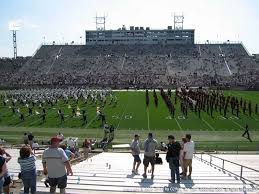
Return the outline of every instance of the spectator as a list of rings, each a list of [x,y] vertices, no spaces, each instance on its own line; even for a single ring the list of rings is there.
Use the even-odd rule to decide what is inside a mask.
[[[183,178],[187,178],[185,177],[191,178],[192,170],[192,162],[194,151],[195,145],[193,141],[191,141],[191,136],[190,134],[186,134],[186,138],[185,136],[187,142],[184,144],[183,155],[183,166],[184,164]],[[187,174],[188,169],[189,167],[189,173],[187,177]]]
[[[75,158],[75,154],[73,153],[68,149],[67,150],[67,146],[65,145],[60,145],[60,149],[61,147],[65,152],[65,153],[69,160],[71,160]]]
[[[140,152],[140,148],[139,139],[140,136],[137,134],[135,134],[134,139],[133,139],[131,144],[130,147],[132,151],[132,155],[134,159],[132,171],[132,173],[137,174],[138,174],[138,169],[141,163],[141,160],[139,156]]]
[[[175,174],[176,176],[177,181],[178,185],[180,182],[179,165],[179,159],[181,147],[180,143],[175,141],[175,137],[171,135],[168,136],[168,142],[169,140],[168,146],[167,144],[168,150],[166,155],[166,159],[169,164],[169,167],[171,171],[171,179],[169,180],[171,183],[175,183]]]
[[[73,137],[69,137],[69,139],[67,141],[67,145],[70,151],[75,152],[75,143],[73,139],[71,138]]]
[[[23,140],[25,145],[28,144],[28,134],[26,133],[24,133]]]
[[[62,194],[66,193],[65,189],[67,185],[67,175],[73,175],[73,174],[70,163],[63,149],[59,148],[59,144],[60,140],[56,137],[51,138],[51,146],[47,149],[44,151],[42,159],[43,167],[43,171],[45,175],[48,175],[48,177],[50,188],[50,193],[55,193],[56,191],[56,187],[60,188],[60,193]]]
[[[10,189],[11,179],[10,174],[8,172],[8,168],[7,171],[5,175],[4,176],[4,182],[3,186],[4,188],[4,192],[5,194],[9,194],[10,193]],[[4,150],[1,146],[0,149],[0,156],[3,156],[5,159],[7,164],[11,159],[12,158],[10,154],[5,151],[5,148]]]
[[[4,178],[4,174],[5,175],[7,171],[7,167],[5,158],[4,157],[0,155],[0,193],[4,192],[3,191]]]
[[[84,156],[85,158],[89,158],[88,157],[89,152],[91,152],[91,142],[87,139],[85,139],[84,143],[83,141],[83,145],[82,148],[83,146]]]
[[[60,141],[61,143],[64,139],[64,136],[60,131],[57,135],[57,138],[61,140]]]
[[[155,149],[157,148],[158,144],[156,140],[154,139],[153,138],[153,134],[151,133],[149,133],[147,138],[144,143],[144,158],[143,162],[144,166],[144,174],[142,176],[145,178],[147,178],[147,173],[146,175],[147,167],[149,166],[149,162],[151,165],[151,179],[155,178],[154,177],[155,161]]]
[[[24,145],[20,150],[20,156],[18,159],[18,163],[20,164],[21,170],[21,178],[23,182],[24,188],[24,192],[25,194],[29,194],[29,190],[30,190],[32,194],[36,193],[36,177],[37,179],[36,171],[36,167],[35,163],[36,159],[32,152],[31,147]]]
[[[39,150],[39,143],[38,145],[37,141],[34,141],[32,145],[32,149],[35,155],[35,150]]]
[[[182,175],[184,170],[183,159],[183,154],[184,144],[187,142],[185,137],[183,137],[182,140],[181,144],[180,142],[181,147],[180,154],[180,163],[182,171],[180,174],[181,175]]]
[[[32,149],[32,145],[34,141],[33,142],[34,138],[34,137],[31,132],[28,134],[28,143],[31,147]]]

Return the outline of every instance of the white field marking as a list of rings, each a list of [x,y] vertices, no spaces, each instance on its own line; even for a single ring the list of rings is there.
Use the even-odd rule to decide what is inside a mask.
[[[222,116],[221,116],[216,117],[220,120],[226,120],[226,118]]]
[[[41,117],[37,119],[31,123],[29,124],[31,125],[39,121],[39,120],[43,120],[42,119]]]
[[[125,114],[124,119],[132,119],[132,116],[130,115],[126,115]]]
[[[182,130],[182,128],[176,118],[175,119],[175,120],[180,130]]]
[[[238,123],[232,120],[229,121],[231,121],[242,129],[246,129]]]
[[[129,97],[127,97],[127,102],[126,106],[125,106],[121,117],[118,123],[116,128],[114,129],[117,130],[121,122],[122,118],[124,115],[126,111],[127,106],[128,108],[129,101]]]
[[[93,124],[91,123],[99,116],[97,115],[92,119],[91,119],[89,123],[86,125],[85,129],[86,129],[91,125],[89,124]]]
[[[112,118],[115,119],[119,119],[119,116],[117,115],[113,115]]]
[[[207,121],[202,118],[202,120],[208,127],[214,131],[215,130]]]
[[[227,119],[232,120],[239,120],[239,118],[235,116],[231,116]]]
[[[148,123],[147,121],[148,126],[148,130],[150,130],[150,126],[149,115],[149,108],[148,107],[146,108],[147,114],[147,119]]]
[[[180,120],[185,120],[186,119],[185,116],[178,116],[177,118]]]

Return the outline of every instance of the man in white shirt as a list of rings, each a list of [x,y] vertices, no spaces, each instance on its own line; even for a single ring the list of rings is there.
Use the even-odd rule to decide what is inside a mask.
[[[186,176],[189,178],[191,178],[192,170],[192,162],[194,151],[195,145],[193,141],[191,141],[191,136],[190,134],[186,134],[186,137],[187,143],[184,144],[183,153],[183,178],[187,177]],[[188,176],[187,175],[188,168],[189,168],[189,172]]]
[[[56,191],[56,187],[60,188],[60,194],[66,194],[65,189],[67,185],[67,175],[69,175],[73,176],[73,174],[69,160],[65,153],[63,149],[59,147],[60,140],[56,137],[52,137],[54,138],[51,138],[51,146],[43,152],[42,159],[43,167],[43,171],[45,175],[48,175],[48,179],[50,186],[50,193],[55,193]]]

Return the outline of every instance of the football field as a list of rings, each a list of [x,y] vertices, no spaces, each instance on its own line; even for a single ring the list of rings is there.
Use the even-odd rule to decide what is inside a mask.
[[[136,132],[144,135],[151,130],[160,141],[166,141],[167,134],[174,134],[178,139],[186,133],[190,132],[199,138],[198,141],[210,143],[214,141],[219,147],[221,142],[229,142],[230,145],[238,142],[247,144],[247,140],[241,136],[247,122],[249,126],[251,136],[254,142],[250,144],[256,146],[258,140],[259,124],[259,115],[255,113],[255,104],[259,102],[259,92],[249,91],[224,91],[225,96],[235,96],[252,102],[252,116],[250,117],[246,114],[241,113],[239,118],[231,114],[229,109],[226,118],[218,112],[214,110],[213,118],[206,112],[201,112],[201,119],[194,111],[188,110],[188,117],[183,116],[180,110],[180,101],[174,104],[174,97],[175,93],[172,93],[171,101],[176,107],[174,119],[170,114],[158,90],[157,89],[158,103],[157,108],[154,103],[153,91],[149,91],[149,107],[146,106],[146,94],[142,91],[114,91],[113,93],[117,98],[117,103],[111,103],[108,96],[104,106],[99,102],[94,103],[90,101],[85,102],[80,98],[77,104],[72,98],[66,105],[63,100],[59,100],[53,107],[46,103],[40,107],[36,105],[33,109],[33,115],[29,116],[28,111],[28,107],[18,104],[19,113],[13,113],[11,103],[5,106],[1,102],[0,109],[0,129],[1,127],[0,137],[11,141],[12,142],[20,141],[24,131],[32,131],[41,139],[46,138],[60,131],[67,135],[77,136],[81,139],[88,137],[92,137],[101,138],[103,133],[101,122],[98,118],[96,113],[97,107],[101,107],[107,122],[115,127],[116,133],[114,142],[119,143],[129,142],[132,135]],[[42,107],[46,108],[46,122],[43,123],[40,115]],[[62,123],[58,115],[58,109],[64,110],[65,121]],[[86,111],[87,119],[87,124],[83,123],[81,114],[84,109]],[[25,116],[25,120],[21,121],[18,114],[22,112]],[[73,116],[72,112],[72,108],[76,109],[77,116]],[[257,149],[254,146],[253,150]]]

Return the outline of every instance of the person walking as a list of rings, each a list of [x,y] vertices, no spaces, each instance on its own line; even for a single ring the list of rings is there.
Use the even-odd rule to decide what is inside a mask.
[[[176,176],[177,184],[181,183],[180,182],[179,165],[179,159],[181,147],[180,143],[176,141],[174,136],[173,135],[169,135],[168,138],[168,142],[169,142],[167,146],[167,150],[166,159],[169,164],[169,167],[171,171],[171,179],[169,180],[171,183],[175,183],[175,178]]]
[[[155,161],[155,150],[158,146],[158,145],[157,141],[153,138],[153,134],[149,132],[148,137],[144,142],[144,158],[143,162],[144,166],[144,171],[143,178],[147,178],[147,174],[146,172],[150,162],[151,165],[151,179],[155,178],[154,177]]]
[[[192,135],[188,134],[187,133],[185,137],[187,142],[184,144],[183,155],[183,166],[184,164],[183,178],[187,178],[185,177],[191,178],[192,170],[192,162],[194,151],[195,145],[193,141],[191,140],[191,136]],[[187,177],[187,172],[189,168],[189,173]]]
[[[0,193],[3,193],[4,177],[4,176],[7,172],[7,168],[6,161],[4,157],[0,155]]]
[[[88,158],[88,155],[91,151],[91,144],[90,140],[86,139],[85,140],[83,143],[83,147],[82,145],[84,153],[84,158]]]
[[[56,189],[57,185],[60,190],[60,194],[62,194],[66,193],[65,189],[67,185],[67,175],[73,175],[73,174],[69,160],[64,151],[62,148],[59,148],[60,139],[56,138],[58,137],[55,137],[51,138],[51,146],[43,152],[42,160],[43,166],[43,174],[48,175],[48,179],[50,187],[50,193],[56,193]]]
[[[180,142],[181,147],[180,154],[180,164],[182,171],[180,174],[181,175],[183,175],[184,170],[183,159],[183,154],[184,144],[187,142],[185,137],[183,137],[182,140],[181,144]]]
[[[247,138],[251,143],[252,141],[250,136],[248,124],[246,124],[245,128],[245,132],[242,134],[242,138],[243,137]]]
[[[37,180],[36,168],[35,161],[36,163],[36,158],[33,154],[31,147],[28,145],[24,145],[20,150],[20,156],[18,159],[18,163],[20,164],[21,170],[21,177],[24,187],[24,194],[29,194],[31,190],[31,192],[33,194],[37,193],[36,192],[36,178]]]
[[[141,160],[139,155],[140,153],[140,148],[139,137],[141,137],[137,134],[135,134],[134,139],[133,138],[132,142],[130,146],[130,150],[131,148],[133,159],[134,157],[132,172],[134,174],[138,174],[138,169],[141,163]]]
[[[8,169],[7,167],[6,172],[4,176],[4,182],[3,186],[4,194],[9,194],[10,192],[10,186],[12,179],[11,181],[11,177],[9,173],[8,174]],[[0,147],[0,156],[4,157],[7,164],[11,159],[12,158],[10,154],[6,152],[6,150],[4,148]]]

